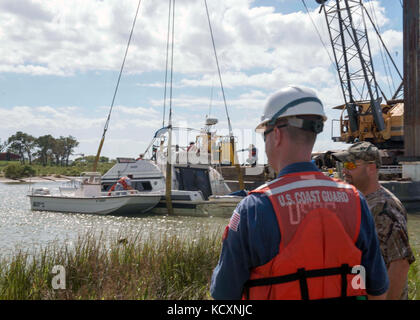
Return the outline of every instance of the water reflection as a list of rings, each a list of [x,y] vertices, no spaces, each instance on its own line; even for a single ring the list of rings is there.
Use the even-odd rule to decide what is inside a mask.
[[[54,244],[72,244],[78,237],[88,233],[112,238],[136,236],[140,234],[142,238],[148,238],[149,236],[174,235],[193,237],[203,232],[213,232],[221,230],[228,222],[228,218],[186,217],[179,216],[175,217],[150,215],[134,216],[106,216],[82,214],[31,211],[29,201],[26,196],[30,187],[46,187],[53,188],[60,185],[55,182],[31,184],[8,184],[0,183],[0,256],[9,255],[20,249],[30,252]]]
[[[29,200],[26,196],[30,187],[58,187],[59,183],[48,182],[32,184],[8,184],[0,183],[0,256],[13,254],[18,249],[33,251],[53,244],[58,245],[73,243],[80,236],[87,234],[102,235],[106,238],[133,237],[139,235],[145,240],[150,236],[175,235],[194,238],[204,232],[210,232],[221,231],[227,224],[228,218],[185,217],[179,216],[175,217],[150,215],[134,216],[107,216],[80,214],[30,211]],[[408,226],[410,242],[416,249],[420,251],[420,214],[408,214]]]

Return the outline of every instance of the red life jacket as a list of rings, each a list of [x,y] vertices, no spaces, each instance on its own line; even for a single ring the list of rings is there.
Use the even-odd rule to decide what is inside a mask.
[[[109,196],[111,196],[112,192],[115,191],[116,185],[117,187],[118,182],[116,183],[114,183],[109,190],[108,195]]]
[[[124,177],[120,179],[119,182],[123,187],[124,190],[128,190],[129,188],[129,187],[126,181],[126,177],[125,179]]]
[[[111,193],[116,190],[115,189],[119,182],[120,185],[121,184],[124,190],[132,190],[132,188],[127,184],[126,179],[125,177],[121,177],[116,183],[115,182],[109,190],[108,196],[111,196]]]
[[[244,299],[257,299],[262,300],[271,299],[288,300],[338,298],[343,297],[365,295],[364,286],[359,276],[355,279],[356,274],[352,274],[352,267],[361,265],[361,252],[355,245],[360,231],[361,211],[359,194],[354,187],[339,180],[332,179],[319,172],[289,173],[251,192],[252,193],[265,193],[269,198],[273,206],[279,226],[281,238],[278,254],[270,261],[264,265],[252,269],[250,278],[244,286]]]

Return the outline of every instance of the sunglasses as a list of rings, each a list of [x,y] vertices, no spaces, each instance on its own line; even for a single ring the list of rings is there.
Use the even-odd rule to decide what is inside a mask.
[[[263,137],[265,143],[266,140],[266,136],[270,133],[276,128],[280,128],[285,127],[289,124],[281,124],[283,125],[279,125],[266,130],[263,133]]]
[[[349,170],[353,170],[360,166],[360,165],[364,164],[375,163],[375,161],[365,161],[364,163],[360,164],[359,165],[354,162],[352,162],[346,161],[348,162],[343,162],[343,165],[345,169]]]

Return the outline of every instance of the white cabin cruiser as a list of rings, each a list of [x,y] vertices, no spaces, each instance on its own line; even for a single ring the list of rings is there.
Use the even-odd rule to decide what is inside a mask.
[[[209,165],[199,164],[190,164],[174,163],[172,167],[171,201],[175,215],[212,216],[217,216],[230,217],[237,204],[244,197],[236,196],[227,196],[231,191],[218,171]],[[129,177],[133,188],[140,191],[144,194],[149,193],[160,193],[161,197],[159,202],[151,211],[151,213],[160,214],[167,214],[165,191],[166,183],[164,174],[165,170],[159,164],[152,160],[121,158],[117,158],[117,162],[102,178],[102,191],[106,193],[116,181],[123,176]]]
[[[244,196],[228,195],[232,192],[222,175],[216,168],[238,162],[235,150],[235,139],[230,136],[219,136],[211,129],[218,121],[213,118],[207,118],[203,129],[199,130],[177,127],[164,127],[158,130],[144,153],[137,160],[130,158],[117,158],[117,162],[102,178],[102,191],[106,191],[123,176],[130,178],[133,188],[142,192],[160,192],[162,196],[158,204],[152,209],[150,213],[167,214],[166,179],[168,163],[170,164],[171,188],[171,202],[174,215],[215,216],[230,217],[237,204],[242,200]],[[182,136],[182,131],[196,131],[195,142],[183,147],[169,143],[170,130],[176,131],[176,135]]]
[[[101,192],[101,174],[97,172],[85,173],[80,179],[76,179],[58,188],[57,193],[47,188],[42,188],[32,189],[28,196],[30,199],[31,209],[39,211],[49,211],[66,212],[99,214],[103,215],[110,214],[138,214],[147,212],[157,205],[161,198],[161,193],[157,192],[141,192],[137,190],[129,190],[106,192]]]
[[[227,195],[232,192],[229,187],[225,182],[221,174],[212,166],[199,161],[192,162],[187,160],[189,155],[191,160],[191,153],[173,146],[172,151],[174,160],[172,165],[171,198],[172,207],[175,215],[214,216],[230,217],[236,206],[243,197]],[[157,151],[155,157],[147,160],[143,159],[117,158],[117,163],[106,173],[102,177],[102,191],[107,191],[119,179],[124,176],[130,177],[133,188],[144,193],[151,192],[161,192],[161,198],[159,202],[151,211],[151,213],[160,214],[168,214],[165,195],[166,185],[166,148]],[[202,158],[207,160],[207,154]]]

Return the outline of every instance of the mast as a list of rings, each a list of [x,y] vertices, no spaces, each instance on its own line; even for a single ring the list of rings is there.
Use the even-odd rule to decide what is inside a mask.
[[[169,108],[168,131],[168,141],[167,152],[166,175],[166,204],[169,216],[173,214],[173,210],[171,194],[172,188],[172,127],[172,109],[173,75],[173,67],[174,45],[174,29],[175,7],[175,0],[171,0],[173,1],[172,10],[172,26],[171,61],[170,86],[170,99]]]
[[[127,45],[122,64],[120,70],[118,78],[110,108],[107,119],[105,124],[103,133],[99,146],[94,162],[93,167],[93,172],[96,172],[102,148],[104,143],[106,132],[107,132],[110,120],[111,113],[113,108],[116,96],[121,78],[122,73],[124,68],[125,62],[133,33],[137,18],[141,2],[141,0],[139,0],[136,12],[132,26]]]

